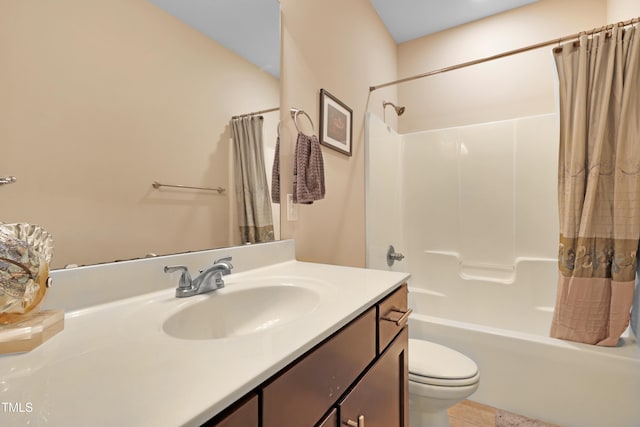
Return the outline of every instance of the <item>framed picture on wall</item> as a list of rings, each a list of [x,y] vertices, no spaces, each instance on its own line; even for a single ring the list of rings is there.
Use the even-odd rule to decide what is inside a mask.
[[[319,136],[321,144],[331,148],[349,156],[352,156],[352,110],[347,106],[324,89],[320,89],[320,129]]]

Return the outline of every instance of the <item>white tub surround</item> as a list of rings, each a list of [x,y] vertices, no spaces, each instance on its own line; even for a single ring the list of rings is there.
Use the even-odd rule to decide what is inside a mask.
[[[387,269],[385,254],[387,245],[392,244],[407,257],[392,267],[411,272],[409,299],[413,312],[410,323],[410,337],[443,344],[472,358],[478,365],[482,380],[472,400],[566,427],[638,427],[640,418],[640,349],[636,344],[637,340],[629,330],[615,348],[600,348],[549,338],[549,333],[557,286],[558,225],[557,200],[558,117],[554,114],[400,135],[393,132],[377,117],[369,116],[367,131],[367,267]]]
[[[143,425],[164,426],[199,425],[212,417],[359,315],[367,308],[407,280],[408,274],[297,262],[294,258],[293,242],[285,241],[100,265],[53,272],[54,284],[47,301],[47,307],[65,307],[65,330],[55,337],[30,353],[0,357],[0,401],[12,403],[12,411],[0,409],[0,421],[3,426],[39,425],[44,426],[86,426]],[[163,273],[164,265],[186,264],[193,272],[212,264],[214,258],[233,255],[234,273],[224,277],[226,286],[217,293],[233,292],[234,286],[260,286],[263,279],[266,283],[294,281],[298,278],[320,296],[313,308],[291,321],[268,328],[260,332],[213,340],[175,338],[163,332],[163,322],[184,307],[208,297],[203,295],[179,299],[173,295],[179,275]]]

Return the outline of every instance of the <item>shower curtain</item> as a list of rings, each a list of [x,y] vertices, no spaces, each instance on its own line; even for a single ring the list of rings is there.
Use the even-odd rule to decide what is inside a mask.
[[[232,130],[232,136],[235,150],[234,163],[235,188],[241,237],[243,243],[256,243],[274,240],[274,232],[270,196],[267,180],[263,144],[263,116],[249,116],[231,120]]]
[[[640,29],[636,25],[629,27],[616,26],[591,36],[582,35],[577,43],[568,43],[554,50],[560,90],[560,140],[558,190],[560,220],[559,275],[556,305],[550,333],[554,337],[573,341],[614,347],[628,325],[633,297],[640,232],[640,69]]]

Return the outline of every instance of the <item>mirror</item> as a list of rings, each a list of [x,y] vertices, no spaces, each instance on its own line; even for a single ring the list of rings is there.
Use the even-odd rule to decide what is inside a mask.
[[[0,2],[0,53],[4,65],[0,69],[0,177],[15,176],[17,182],[0,186],[1,222],[27,222],[41,225],[54,236],[53,269],[70,264],[82,265],[240,244],[233,186],[233,152],[229,122],[232,116],[279,106],[279,3],[275,0],[179,1],[175,0],[103,0],[85,2],[62,0],[55,2]],[[271,173],[279,113],[264,114],[264,137],[268,179]],[[227,47],[239,41],[270,57],[255,58],[256,66]],[[226,189],[222,192],[169,187],[153,188],[154,180],[164,184]],[[232,20],[239,19],[258,28],[253,39]],[[279,205],[275,206],[274,225],[279,232]],[[275,53],[263,43],[275,37]],[[207,26],[221,30],[221,35],[207,32]],[[210,37],[225,37],[219,43]],[[232,29],[221,24],[230,22]]]

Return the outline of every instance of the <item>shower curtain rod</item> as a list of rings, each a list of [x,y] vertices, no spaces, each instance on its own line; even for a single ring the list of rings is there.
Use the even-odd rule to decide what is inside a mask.
[[[640,22],[640,16],[626,21],[608,25],[588,31],[584,31],[544,42],[505,52],[482,58],[439,69],[393,81],[373,86],[368,89],[372,92],[378,89],[397,84],[422,78],[451,71],[494,60],[529,51],[579,38],[582,35],[592,35],[598,32],[603,31],[610,30],[617,25],[621,27]]]
[[[232,120],[233,119],[255,115],[272,112],[279,111],[280,107],[276,107],[267,109],[244,114],[232,116]]]

